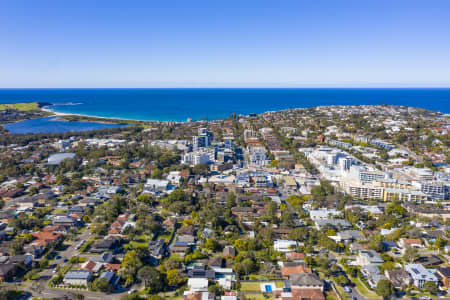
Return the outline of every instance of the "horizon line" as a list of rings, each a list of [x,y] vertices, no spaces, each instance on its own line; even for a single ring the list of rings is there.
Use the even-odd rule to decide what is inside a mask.
[[[0,90],[10,90],[53,89],[450,89],[450,86],[383,86],[301,86],[303,87],[293,86],[266,87],[258,86],[223,86],[201,87],[194,87],[172,86],[167,87],[0,87]]]

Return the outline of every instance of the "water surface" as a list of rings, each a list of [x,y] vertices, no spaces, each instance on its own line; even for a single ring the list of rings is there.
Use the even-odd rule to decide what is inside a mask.
[[[21,121],[7,124],[3,125],[8,131],[14,134],[39,133],[53,133],[76,132],[94,130],[100,129],[121,127],[126,125],[112,124],[100,123],[96,122],[76,121],[67,121],[62,119],[58,117],[46,117],[44,118],[40,118]]]
[[[368,88],[353,89],[347,88],[284,89],[238,88],[229,89],[220,88],[216,89],[0,89],[0,103],[24,102],[28,101],[49,102],[55,104],[50,108],[58,112],[117,118],[141,120],[176,121],[186,121],[187,117],[194,120],[203,119],[214,119],[225,118],[234,113],[247,115],[251,113],[256,113],[293,108],[304,108],[325,105],[343,105],[384,104],[412,106],[450,113],[450,89],[446,88],[416,89],[384,88],[380,89]]]

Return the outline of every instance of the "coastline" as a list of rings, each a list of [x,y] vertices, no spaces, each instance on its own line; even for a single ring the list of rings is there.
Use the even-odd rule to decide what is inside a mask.
[[[121,118],[113,117],[103,117],[99,116],[82,114],[72,113],[67,113],[57,112],[49,108],[49,104],[40,108],[42,111],[50,113],[54,115],[55,116],[62,116],[60,117],[69,116],[74,116],[87,118],[91,118],[102,119],[106,121],[112,121],[108,124],[115,123],[113,124],[118,123],[113,121],[118,120],[122,121],[138,123],[151,122],[165,122],[163,121],[158,121],[138,120]],[[97,122],[101,122],[101,120],[96,121],[92,120],[87,120],[85,121]]]
[[[450,114],[450,89],[391,89],[387,88],[373,89],[271,89],[267,88],[223,89],[119,89],[48,89],[0,90],[0,103],[7,103],[38,102],[46,113],[60,116],[65,119],[77,120],[83,118],[92,118],[98,121],[113,122],[150,122],[166,124],[171,123],[184,124],[190,122],[201,122],[227,119],[233,113],[244,117],[255,114],[261,114],[292,109],[304,109],[327,106],[379,105],[407,106]],[[82,105],[79,107],[70,107],[73,105]]]
[[[43,111],[52,114],[55,116],[68,117],[73,116],[85,118],[89,118],[100,119],[100,120],[83,120],[89,122],[102,122],[101,120],[110,121],[109,125],[110,124],[118,124],[114,121],[130,122],[127,124],[132,125],[129,123],[172,123],[181,124],[188,123],[188,121],[176,121],[164,120],[166,121],[158,120],[151,120],[133,119],[129,119],[117,117],[108,117],[75,113],[68,113],[58,112],[48,108],[54,104],[48,104],[39,108]],[[404,105],[386,104],[361,104],[363,105],[372,106],[383,105],[402,106],[411,107],[417,109],[421,109],[438,113],[445,117],[450,116],[450,113],[445,113],[441,111],[435,110],[430,110],[425,108],[413,106]],[[337,104],[333,105],[320,105],[314,106],[309,108],[314,108],[332,106],[353,106],[354,104]],[[280,111],[288,110],[290,109],[284,109],[280,110],[270,110],[262,112],[256,114],[258,115]],[[209,122],[202,120],[192,120],[191,123],[200,122]],[[291,109],[309,109],[306,107],[296,107]],[[236,114],[242,116],[247,117],[252,114],[247,115],[243,114]]]

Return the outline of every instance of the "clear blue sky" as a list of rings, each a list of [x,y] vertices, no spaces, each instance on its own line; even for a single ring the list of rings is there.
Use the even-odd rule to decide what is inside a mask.
[[[106,1],[98,0],[54,1],[38,0],[0,0],[0,87],[213,87],[342,86],[450,86],[450,0],[332,0],[328,1],[314,0],[237,0],[207,0],[203,1],[187,0]]]

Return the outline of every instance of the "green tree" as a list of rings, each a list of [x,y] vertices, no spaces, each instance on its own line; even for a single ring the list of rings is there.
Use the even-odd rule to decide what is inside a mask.
[[[220,287],[218,283],[214,284],[209,285],[208,290],[208,292],[216,296],[220,296],[224,294],[224,289]]]
[[[433,294],[435,294],[437,291],[438,290],[436,284],[434,282],[428,281],[426,283],[425,281],[423,288],[427,291]]]
[[[403,259],[408,262],[411,263],[413,263],[418,257],[418,250],[416,248],[412,247],[408,247],[405,251],[404,256],[403,254]]]
[[[378,283],[375,289],[375,292],[379,295],[386,299],[392,295],[394,294],[394,287],[392,283],[388,280],[384,279],[381,279]]]
[[[236,195],[231,191],[229,191],[227,195],[227,199],[226,206],[228,209],[232,209],[231,208],[236,206]]]
[[[163,173],[161,169],[156,168],[154,169],[153,169],[151,173],[151,177],[155,179],[161,179],[163,175]]]
[[[129,251],[125,254],[121,267],[120,272],[119,272],[122,278],[124,278],[127,285],[133,282],[138,269],[140,269],[142,265],[142,263],[140,259],[135,250],[131,250],[133,251]]]
[[[267,215],[270,222],[275,223],[276,223],[277,219],[276,215],[277,209],[277,204],[273,201],[269,203],[267,207]]]
[[[74,296],[74,300],[84,300],[85,299],[84,295],[80,294],[75,294]]]
[[[206,175],[208,174],[210,169],[208,164],[201,163],[194,166],[192,172],[197,175]]]
[[[183,284],[187,281],[187,277],[181,273],[181,271],[177,269],[168,270],[166,275],[168,284],[172,286],[178,286]]]
[[[407,212],[405,208],[399,203],[398,202],[394,202],[392,203],[386,207],[386,214],[391,215],[395,215],[401,217],[402,217],[406,216]]]
[[[338,275],[340,276],[336,277],[336,282],[339,284],[345,284],[345,286],[348,282],[348,279],[343,275]]]
[[[218,246],[218,242],[214,239],[210,238],[205,242],[205,245],[204,245],[207,250],[214,251],[216,250]]]
[[[139,195],[136,199],[137,199],[137,201],[147,204],[152,204],[153,200],[151,196],[147,194],[143,194]]]
[[[145,266],[138,271],[137,277],[143,282],[144,282],[145,287],[150,290],[150,293],[157,293],[163,290],[164,284],[163,276],[161,274],[158,270],[152,267],[146,266]]]
[[[369,248],[378,252],[380,252],[384,251],[384,246],[383,241],[384,239],[382,235],[373,235],[370,239],[369,244]]]
[[[112,291],[112,287],[109,283],[109,281],[105,278],[100,277],[93,281],[91,288],[94,290],[104,292],[104,293],[108,293]]]

